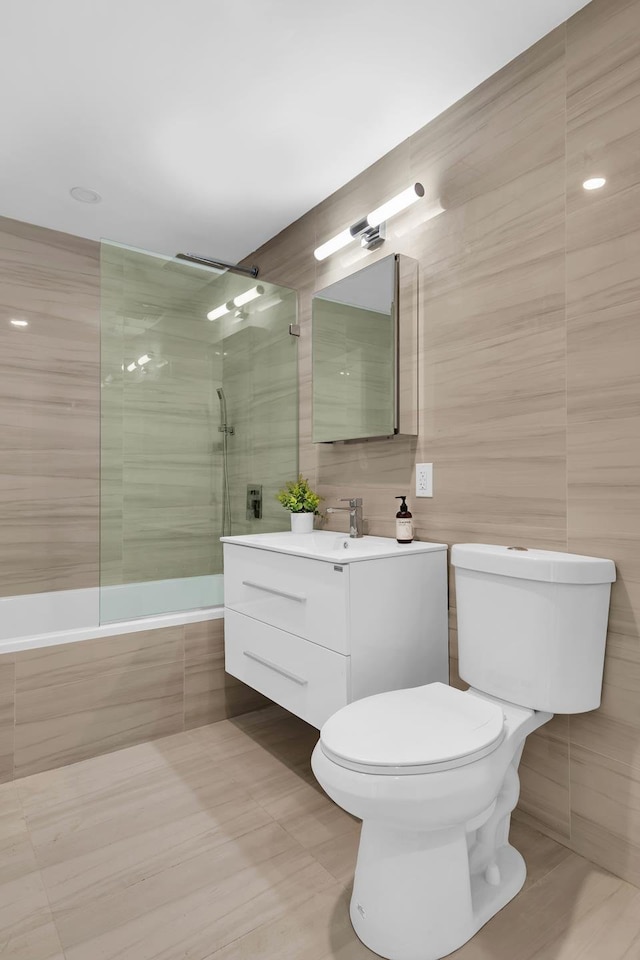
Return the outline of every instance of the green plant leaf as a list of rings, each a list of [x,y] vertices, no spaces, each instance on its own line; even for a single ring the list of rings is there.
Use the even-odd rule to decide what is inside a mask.
[[[287,482],[285,487],[276,494],[276,498],[284,508],[293,513],[318,513],[318,506],[323,498],[318,495],[309,487],[308,480],[299,474],[297,480]]]

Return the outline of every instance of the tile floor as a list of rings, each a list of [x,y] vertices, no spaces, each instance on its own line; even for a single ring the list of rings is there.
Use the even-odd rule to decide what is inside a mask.
[[[308,761],[317,731],[275,707],[9,783],[0,787],[0,958],[9,960],[353,960],[375,957],[353,934],[346,911],[360,825],[330,802],[316,785]],[[515,823],[511,835],[530,865],[526,890],[453,957],[465,960],[635,960],[640,957],[640,891],[522,824]]]

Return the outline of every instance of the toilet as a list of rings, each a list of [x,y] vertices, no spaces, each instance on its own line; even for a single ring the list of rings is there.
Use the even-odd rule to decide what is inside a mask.
[[[609,601],[616,570],[611,560],[538,550],[463,543],[451,549],[455,573],[460,675],[471,687],[464,692],[440,683],[382,693],[348,704],[325,722],[311,759],[314,774],[330,798],[363,822],[350,909],[351,922],[362,943],[387,960],[438,960],[463,945],[522,888],[526,875],[524,859],[509,843],[510,816],[519,796],[518,767],[527,735],[547,723],[555,713],[577,713],[596,709],[600,702]]]

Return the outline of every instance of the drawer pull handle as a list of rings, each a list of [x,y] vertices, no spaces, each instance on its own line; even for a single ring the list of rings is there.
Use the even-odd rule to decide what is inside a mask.
[[[251,651],[245,650],[243,652],[246,657],[259,663],[271,669],[290,680],[301,686],[307,685],[308,681],[288,671],[268,660],[257,655]]]
[[[262,585],[252,581],[242,580],[243,585],[250,587],[278,596],[297,602],[302,603],[306,602],[306,596],[299,595],[290,593]]]

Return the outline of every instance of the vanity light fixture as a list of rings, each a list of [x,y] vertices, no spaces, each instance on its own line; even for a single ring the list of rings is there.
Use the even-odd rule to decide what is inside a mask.
[[[370,212],[367,216],[341,232],[314,250],[314,256],[317,260],[321,261],[346,246],[355,239],[360,239],[361,246],[367,249],[374,249],[382,244],[385,238],[384,228],[386,220],[405,209],[424,196],[424,188],[421,183],[416,182],[388,201]]]
[[[346,229],[314,250],[314,255],[316,259],[320,261],[325,259],[329,256],[348,245],[355,239],[355,235],[351,233],[351,229]]]
[[[424,187],[419,183],[415,183],[390,200],[369,213],[366,219],[369,227],[373,228],[378,226],[393,216],[405,209],[424,196]]]
[[[135,361],[133,362],[126,367],[127,371],[132,372],[135,370],[137,365]]]
[[[151,358],[148,354],[145,354],[138,358],[137,362],[140,367],[143,367],[146,363],[150,362]]]
[[[21,319],[12,318],[9,323],[15,327],[23,328],[28,326],[28,321]]]
[[[602,188],[606,183],[606,178],[602,177],[594,177],[586,180],[582,184],[584,189],[588,191],[596,190]]]
[[[218,319],[235,309],[239,308],[263,295],[265,291],[263,285],[256,285],[256,286],[238,295],[233,299],[221,305],[208,313],[207,318],[211,321]]]

